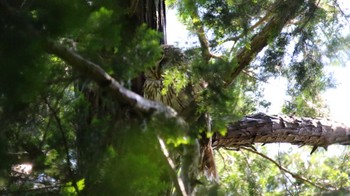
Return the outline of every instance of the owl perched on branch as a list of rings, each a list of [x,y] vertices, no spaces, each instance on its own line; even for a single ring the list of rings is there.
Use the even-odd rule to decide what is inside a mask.
[[[191,81],[189,69],[189,60],[180,49],[169,45],[162,45],[163,51],[162,57],[155,67],[146,72],[145,73],[144,93],[144,97],[154,101],[158,101],[175,109],[181,117],[187,120],[194,121],[201,123],[205,126],[208,131],[210,131],[210,124],[207,123],[210,118],[208,114],[198,115],[197,111],[198,107],[197,101],[201,91],[205,88],[205,82],[198,82],[198,84],[193,84]],[[200,159],[201,163],[200,168],[209,179],[217,179],[217,175],[216,170],[213,153],[211,146],[211,139],[206,137],[206,133],[202,133],[202,137],[200,140],[201,150]]]
[[[144,93],[144,97],[154,101],[158,101],[173,108],[181,115],[189,107],[190,103],[194,101],[193,94],[191,89],[188,72],[188,61],[185,56],[180,49],[169,45],[162,45],[163,50],[163,54],[161,59],[156,66],[145,73]]]

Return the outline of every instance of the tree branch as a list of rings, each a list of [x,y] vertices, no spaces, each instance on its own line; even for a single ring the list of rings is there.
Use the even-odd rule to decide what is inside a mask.
[[[186,123],[182,119],[178,117],[176,112],[171,108],[160,103],[146,99],[135,93],[129,90],[124,87],[118,82],[103,70],[99,65],[84,58],[80,55],[74,51],[47,39],[42,39],[46,37],[42,35],[41,32],[36,29],[22,16],[18,10],[14,9],[5,2],[7,1],[0,0],[0,11],[5,17],[7,19],[14,21],[15,25],[20,25],[25,32],[34,39],[44,40],[43,49],[47,52],[56,56],[60,58],[68,64],[97,83],[102,87],[109,88],[116,96],[118,100],[125,103],[129,105],[136,110],[148,115],[157,114],[163,115],[167,118],[173,118],[177,120],[183,127]]]
[[[320,189],[326,190],[330,190],[316,183],[312,182],[304,177],[294,173],[285,168],[278,163],[276,161],[262,153],[258,152],[248,148],[244,147],[242,147],[242,149],[256,154],[268,160],[278,167],[280,170],[291,175],[292,177],[296,179],[304,182],[305,183],[311,184],[311,185]]]
[[[204,26],[203,26],[199,16],[198,13],[197,7],[195,6],[191,7],[194,9],[191,17],[196,34],[199,40],[202,52],[202,56],[205,62],[207,62],[210,60],[211,56],[208,39],[207,38],[204,30]]]
[[[171,108],[162,104],[146,99],[122,86],[122,85],[109,75],[98,65],[84,58],[72,50],[64,47],[60,45],[56,44],[51,41],[47,41],[46,48],[47,52],[53,54],[58,57],[77,70],[81,73],[84,74],[94,81],[98,83],[101,87],[105,87],[110,89],[116,96],[119,100],[144,113],[153,114],[162,114],[169,118],[173,118],[177,117],[177,113]]]
[[[218,148],[222,147],[225,148],[238,148],[241,146],[248,146],[257,143],[288,143],[298,145],[310,145],[316,147],[326,147],[332,144],[350,145],[350,127],[348,127],[343,124],[325,119],[321,119],[301,118],[278,115],[271,116],[261,113],[259,113],[254,115],[248,116],[237,122],[230,124],[227,128],[227,132],[224,136],[217,134],[213,140],[213,147]]]
[[[244,32],[239,35],[234,37],[230,37],[222,41],[224,43],[229,41],[233,41],[235,42],[244,37],[247,33],[248,32],[252,31],[256,28],[261,25],[265,22],[266,22],[268,18],[272,15],[272,12],[270,11],[263,17],[259,19],[261,20],[259,20],[253,25],[247,29],[247,32]]]
[[[289,20],[293,19],[297,15],[297,11],[302,4],[302,0],[298,0],[293,2],[289,2],[281,3],[285,5],[276,6],[276,15],[272,16],[269,22],[262,28],[260,32],[253,36],[249,44],[251,47],[244,47],[237,52],[236,59],[237,65],[231,73],[229,78],[225,79],[226,83],[226,86],[230,85],[246,66],[250,65],[249,64],[262,49],[268,44],[268,40],[272,40],[277,37]],[[277,10],[284,6],[283,11]]]
[[[199,16],[197,7],[195,5],[191,5],[192,9],[193,9],[191,17],[193,24],[194,29],[197,36],[199,40],[202,52],[202,56],[204,61],[207,62],[212,58],[220,58],[220,56],[215,55],[210,52],[210,48],[208,38],[207,40],[206,34],[204,29],[204,25],[203,25]]]

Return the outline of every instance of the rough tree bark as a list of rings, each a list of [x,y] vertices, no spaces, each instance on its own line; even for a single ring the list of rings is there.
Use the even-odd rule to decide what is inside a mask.
[[[302,118],[279,115],[269,115],[261,113],[257,114],[245,117],[241,120],[231,124],[227,128],[227,133],[224,135],[216,135],[213,142],[213,147],[218,148],[239,148],[239,146],[248,146],[257,143],[288,143],[298,145],[309,145],[314,146],[313,152],[318,147],[328,148],[326,147],[333,144],[350,145],[350,128],[343,124],[325,119]]]
[[[131,15],[137,18],[137,22],[141,25],[142,24],[146,24],[150,28],[157,31],[162,35],[159,41],[160,44],[166,44],[166,19],[165,0],[131,0],[130,5]],[[133,79],[132,84],[132,90],[142,96],[144,93],[143,87],[145,80],[144,74],[140,74],[139,76]]]
[[[146,23],[148,27],[157,31],[163,34],[161,41],[160,39],[161,44],[166,44],[166,32],[165,1],[163,0],[132,0],[130,5],[132,12],[131,14],[133,14],[137,17],[140,24],[145,23]]]

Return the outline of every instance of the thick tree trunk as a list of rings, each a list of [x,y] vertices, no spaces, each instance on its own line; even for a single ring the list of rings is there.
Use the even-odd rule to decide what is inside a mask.
[[[340,123],[324,119],[301,118],[278,115],[268,115],[261,113],[259,113],[254,115],[248,116],[239,121],[229,125],[227,128],[227,132],[224,136],[217,134],[214,139],[213,143],[213,147],[218,148],[233,148],[241,146],[251,145],[255,143],[289,143],[297,145],[310,145],[316,147],[326,147],[332,144],[350,145],[350,128]]]
[[[160,44],[166,44],[166,19],[165,4],[165,0],[132,0],[130,5],[133,12],[132,14],[136,17],[139,24],[146,24],[148,27],[161,33]],[[140,95],[144,95],[143,86],[145,79],[144,74],[140,74],[138,77],[133,79],[132,86],[132,91]]]
[[[131,8],[134,9],[134,13],[138,19],[139,23],[146,23],[148,27],[157,31],[163,34],[161,41],[160,40],[161,44],[166,44],[166,28],[165,5],[165,1],[163,0],[135,0],[131,1]]]

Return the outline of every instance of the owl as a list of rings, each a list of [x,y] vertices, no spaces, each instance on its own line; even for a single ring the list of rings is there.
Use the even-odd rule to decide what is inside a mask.
[[[206,86],[204,81],[193,84],[190,79],[189,65],[189,61],[181,50],[175,47],[168,45],[163,45],[163,56],[156,66],[145,73],[144,93],[144,97],[148,99],[160,102],[171,107],[178,112],[178,114],[186,120],[202,124],[207,127],[209,132],[210,123],[205,123],[206,120],[210,119],[209,115],[205,114],[199,114],[197,111],[200,93]],[[213,151],[211,146],[212,140],[206,136],[205,132],[202,132],[200,140],[200,159],[201,165],[199,166],[202,171],[210,180],[217,180],[217,175]]]
[[[161,60],[157,64],[157,65],[145,73],[144,93],[144,97],[148,99],[160,102],[166,105],[171,107],[175,110],[181,115],[190,105],[194,101],[190,81],[188,70],[188,60],[184,54],[180,49],[170,45],[162,45],[163,53]]]

